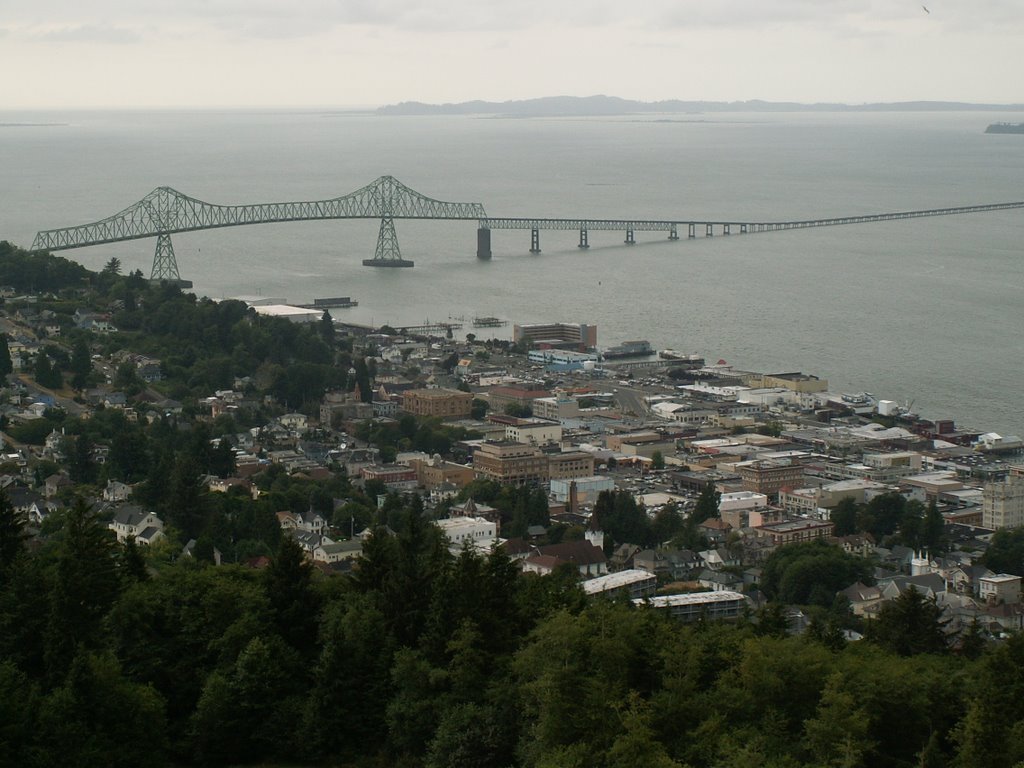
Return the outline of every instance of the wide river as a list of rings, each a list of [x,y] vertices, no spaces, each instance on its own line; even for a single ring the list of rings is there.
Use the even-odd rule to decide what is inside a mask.
[[[360,306],[333,312],[338,319],[398,325],[457,318],[492,315],[518,323],[559,321],[597,323],[600,347],[636,337],[752,370],[803,371],[828,378],[834,391],[866,391],[910,405],[922,415],[1007,434],[1024,434],[1020,400],[1024,351],[1024,210],[726,237],[668,242],[662,233],[637,233],[637,246],[626,246],[621,232],[590,232],[590,250],[578,250],[576,232],[541,232],[541,255],[529,254],[529,231],[495,231],[492,261],[477,261],[474,222],[397,221],[403,255],[417,263],[414,269],[386,270],[363,267],[360,260],[374,255],[377,221],[306,222],[220,229],[174,236],[178,265],[201,296],[260,295],[306,303],[317,297],[352,296]],[[1024,121],[1024,115],[976,112],[904,113],[693,114],[620,118],[510,119],[463,117],[381,117],[372,113],[305,111],[0,113],[0,238],[28,248],[36,231],[91,222],[123,210],[158,186],[169,186],[206,202],[228,204],[323,199],[347,194],[386,174],[437,200],[481,202],[491,216],[772,220],[813,218],[1024,200],[1024,135],[985,135],[989,121]],[[151,270],[154,240],[62,252],[94,269],[117,255],[127,269]],[[512,329],[476,330],[477,335],[508,336]]]

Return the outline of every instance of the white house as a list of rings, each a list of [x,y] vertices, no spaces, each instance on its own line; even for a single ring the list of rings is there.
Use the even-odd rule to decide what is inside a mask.
[[[164,523],[154,513],[145,511],[135,505],[127,505],[118,510],[108,527],[115,532],[118,541],[123,542],[130,537],[134,537],[138,542],[148,544],[157,540],[163,536]]]

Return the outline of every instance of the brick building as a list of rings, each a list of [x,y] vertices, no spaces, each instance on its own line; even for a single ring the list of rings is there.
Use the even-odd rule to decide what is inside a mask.
[[[435,389],[424,389],[410,390],[402,394],[402,410],[416,416],[431,416],[445,418],[468,418],[471,413],[473,394],[451,389],[437,388]]]
[[[477,476],[505,483],[522,484],[547,482],[549,476],[548,455],[533,446],[507,441],[488,441],[480,445],[474,453],[473,466]]]

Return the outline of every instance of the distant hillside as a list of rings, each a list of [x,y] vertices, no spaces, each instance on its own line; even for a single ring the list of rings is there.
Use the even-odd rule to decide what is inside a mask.
[[[671,100],[652,102],[644,102],[610,96],[596,95],[585,97],[562,96],[499,102],[477,100],[459,103],[431,104],[411,101],[380,107],[376,113],[388,115],[461,115],[484,114],[513,117],[622,115],[652,113],[836,111],[1024,111],[1024,104],[1001,105],[955,102],[919,101],[852,105],[836,103],[803,104],[794,102],[772,102],[757,100],[728,102]]]

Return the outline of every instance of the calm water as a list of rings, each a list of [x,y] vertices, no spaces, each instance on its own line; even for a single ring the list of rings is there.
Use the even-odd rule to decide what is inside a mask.
[[[373,270],[359,263],[374,253],[377,223],[357,221],[295,223],[216,230],[173,237],[179,266],[198,293],[216,297],[257,293],[305,303],[316,297],[352,295],[360,304],[335,316],[374,323],[407,324],[493,314],[514,322],[564,321],[597,323],[602,347],[634,337],[757,370],[801,370],[829,378],[836,391],[861,391],[912,404],[921,414],[1005,433],[1024,433],[1018,401],[1024,352],[1024,268],[1020,232],[1024,210],[669,243],[661,233],[638,233],[638,246],[624,246],[622,233],[591,233],[589,252],[576,249],[576,232],[541,232],[542,255],[529,255],[529,232],[494,232],[492,262],[475,260],[475,225],[470,222],[397,222],[403,255],[417,262],[412,270]],[[0,238],[28,247],[37,230],[91,222],[127,207],[157,186],[168,185],[199,199],[224,204],[318,199],[343,195],[387,173],[434,199],[481,202],[493,216],[791,219],[1024,200],[1024,136],[986,136],[983,127],[996,119],[1024,121],[1024,114],[885,114],[686,115],[658,118],[510,120],[460,117],[390,118],[342,112],[240,112],[0,113]],[[153,240],[63,252],[93,269],[116,255],[128,269],[151,271]],[[509,328],[476,333],[508,336]]]

